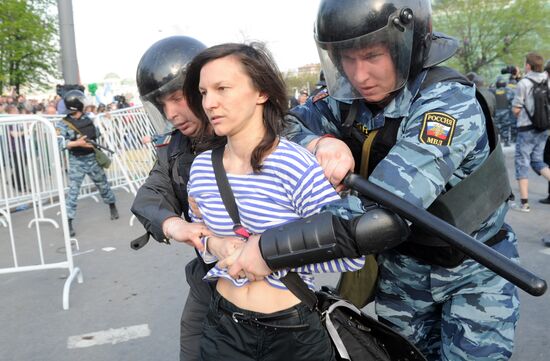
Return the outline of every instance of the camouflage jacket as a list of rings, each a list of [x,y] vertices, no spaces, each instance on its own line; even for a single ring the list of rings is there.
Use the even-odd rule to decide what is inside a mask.
[[[469,175],[484,162],[490,151],[483,112],[475,96],[475,88],[453,82],[442,82],[433,84],[420,90],[427,73],[426,70],[410,81],[380,113],[374,115],[363,103],[357,113],[356,122],[369,130],[381,128],[387,119],[401,119],[396,142],[387,155],[376,167],[370,175],[369,180],[417,206],[426,208],[449,186],[453,186]],[[304,104],[293,109],[287,119],[291,122],[286,136],[304,146],[320,135],[329,133],[341,138],[341,127],[340,102],[325,94],[311,98]],[[481,228],[472,235],[483,242],[497,232],[504,222],[507,205],[503,203],[480,227]],[[319,106],[318,102],[324,102],[324,106]]]

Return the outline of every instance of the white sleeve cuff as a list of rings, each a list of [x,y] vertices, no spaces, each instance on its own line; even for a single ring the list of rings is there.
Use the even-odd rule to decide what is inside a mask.
[[[204,251],[203,252],[199,252],[205,263],[208,264],[214,263],[218,261],[218,258],[212,254],[208,251],[208,242],[209,236],[205,236],[201,238],[201,241],[204,247]]]

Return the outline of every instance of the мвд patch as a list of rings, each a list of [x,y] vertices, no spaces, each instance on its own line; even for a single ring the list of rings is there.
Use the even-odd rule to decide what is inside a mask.
[[[422,128],[419,135],[419,139],[422,143],[440,146],[446,146],[450,145],[454,134],[456,123],[456,119],[448,114],[439,112],[429,112],[424,114],[422,125]]]

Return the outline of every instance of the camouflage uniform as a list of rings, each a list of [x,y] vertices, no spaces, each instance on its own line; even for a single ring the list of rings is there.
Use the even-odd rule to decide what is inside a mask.
[[[376,300],[376,310],[378,317],[414,342],[430,360],[484,360],[509,359],[513,348],[514,333],[519,314],[519,301],[515,286],[469,258],[452,269],[427,264],[393,249],[379,255],[380,274]],[[481,165],[488,156],[489,148],[484,116],[475,98],[474,88],[451,82],[434,84],[419,92],[420,86],[426,75],[425,71],[408,83],[379,114],[375,115],[362,103],[355,121],[368,130],[381,128],[387,119],[400,121],[396,143],[369,176],[369,180],[419,207],[427,208],[440,193],[444,192],[446,184],[455,185]],[[314,134],[303,128],[296,118],[289,117],[293,122],[287,136],[304,146],[317,136],[329,133],[341,138],[341,118],[338,101],[327,97],[320,100],[310,98],[307,103],[292,110]],[[487,240],[505,226],[507,237],[492,247],[517,262],[516,234],[503,222],[508,206],[503,204],[472,235],[481,242]],[[426,119],[432,114],[443,114],[449,125],[440,138],[430,137],[426,132]],[[428,139],[440,139],[440,145],[429,144]]]
[[[94,152],[82,155],[75,155],[73,149],[69,151],[69,192],[66,201],[67,213],[68,219],[75,219],[76,213],[77,201],[83,179],[87,175],[90,177],[97,187],[101,196],[106,204],[114,204],[116,200],[115,196],[110,187],[104,170],[99,165],[96,160]],[[60,120],[56,125],[57,131],[60,136],[60,147],[66,150],[67,143],[78,138],[79,135],[64,122]],[[78,120],[89,120],[85,114]],[[93,140],[90,136],[88,138]]]
[[[511,105],[514,95],[514,91],[507,87],[500,87],[493,90],[497,101],[496,102],[496,109],[494,119],[494,124],[498,127],[503,144],[508,145],[513,142],[515,142],[515,125],[516,121],[511,110]]]

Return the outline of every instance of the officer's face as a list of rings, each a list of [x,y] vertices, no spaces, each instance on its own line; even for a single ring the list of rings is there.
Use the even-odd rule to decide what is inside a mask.
[[[391,91],[395,90],[396,82],[396,72],[389,50],[384,45],[375,45],[367,48],[343,50],[341,54],[341,63],[344,71],[349,80],[354,87],[368,102],[377,103],[387,98]]]
[[[202,105],[217,135],[230,137],[239,134],[253,135],[257,128],[263,126],[262,117],[263,105],[268,98],[253,86],[251,78],[245,71],[239,60],[234,56],[227,56],[207,62],[200,71],[199,89],[202,96]]]
[[[172,125],[185,135],[191,137],[195,136],[199,129],[200,121],[189,108],[183,94],[183,90],[177,90],[165,96],[160,99],[163,105],[165,115]]]

